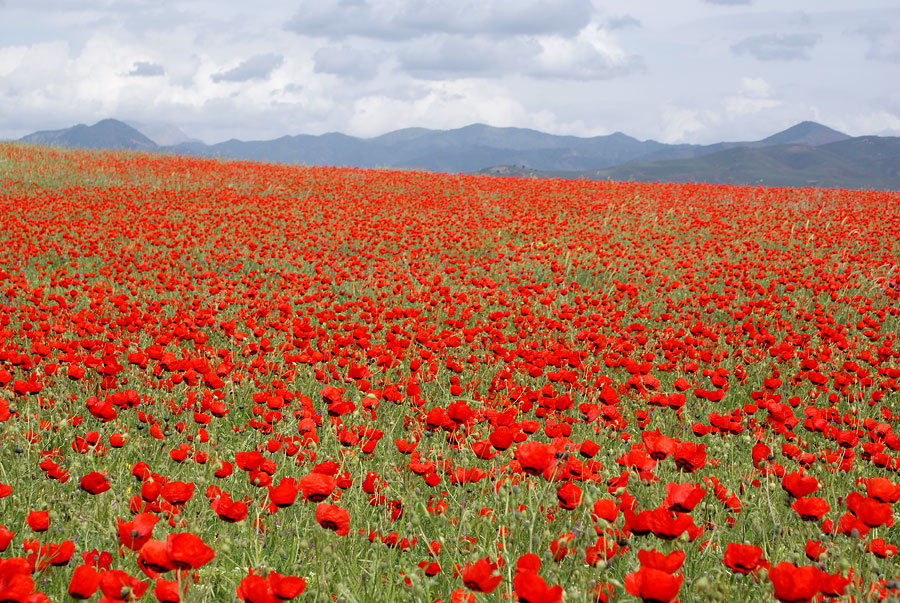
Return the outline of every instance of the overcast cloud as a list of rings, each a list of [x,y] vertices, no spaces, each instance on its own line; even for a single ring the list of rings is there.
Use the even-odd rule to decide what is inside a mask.
[[[458,0],[312,0],[267,2],[264,11],[238,0],[107,0],[103,3],[74,0],[6,0],[0,4],[0,138],[17,138],[36,130],[61,128],[111,117],[144,124],[175,125],[190,136],[212,143],[230,138],[265,139],[291,134],[337,131],[366,137],[405,127],[454,128],[477,122],[585,136],[621,131],[639,138],[676,142],[759,139],[808,118],[852,134],[900,135],[900,25],[900,10],[895,1],[858,0],[851,5],[835,0],[800,0],[789,3],[773,0]]]

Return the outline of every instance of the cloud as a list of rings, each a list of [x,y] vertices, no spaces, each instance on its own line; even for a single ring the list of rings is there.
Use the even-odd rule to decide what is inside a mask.
[[[822,37],[817,34],[762,34],[745,38],[731,47],[733,53],[739,55],[747,54],[761,61],[773,61],[810,60],[808,50],[815,46]]]
[[[736,5],[750,5],[752,2],[752,0],[705,0],[703,1],[709,4],[722,5],[729,5],[727,6]]]
[[[865,55],[865,59],[895,63],[900,61],[900,37],[896,34],[891,26],[886,23],[876,22],[870,22],[859,26],[847,32],[852,36],[864,38],[869,44]]]
[[[383,59],[382,53],[374,52],[343,45],[320,48],[314,55],[314,72],[334,75],[342,77],[348,77],[361,80],[367,80],[376,76]]]
[[[782,104],[780,100],[772,98],[773,91],[771,85],[765,80],[761,78],[743,77],[741,83],[739,94],[725,97],[725,110],[728,117],[732,118],[741,117],[777,107]]]
[[[611,17],[604,22],[604,26],[606,29],[613,30],[623,29],[631,27],[641,27],[641,21],[630,15],[620,15],[622,16]]]
[[[681,142],[685,140],[688,135],[697,133],[703,131],[706,127],[702,121],[699,111],[682,107],[666,106],[663,110],[663,127],[662,132],[659,138],[661,142],[672,143]]]
[[[132,77],[146,77],[161,76],[165,74],[165,71],[162,65],[157,64],[145,61],[134,61],[132,70],[126,74]]]
[[[449,35],[437,35],[410,43],[398,55],[399,67],[416,78],[432,80],[470,78],[501,78],[507,76],[522,76],[539,79],[590,80],[602,80],[626,75],[643,68],[642,59],[621,49],[607,32],[596,26],[583,29],[576,37],[570,38],[559,36],[519,36],[503,39]]]
[[[279,67],[283,64],[284,60],[283,56],[270,53],[264,54],[256,55],[244,61],[232,69],[211,75],[212,81],[216,83],[225,82],[246,82],[252,80],[266,79],[270,75],[272,71]]]
[[[605,80],[630,74],[644,69],[643,59],[622,49],[609,34],[599,27],[589,27],[582,30],[576,38],[549,37],[540,39],[542,50],[529,70],[530,75],[541,78],[555,78],[577,80]]]
[[[392,3],[379,3],[376,8],[366,0],[307,0],[296,15],[284,24],[284,29],[303,36],[337,38],[353,36],[395,41],[419,38],[440,33],[501,36],[532,35],[573,35],[590,23],[594,8],[589,0],[461,0],[451,3],[435,0],[418,1],[410,0]]]

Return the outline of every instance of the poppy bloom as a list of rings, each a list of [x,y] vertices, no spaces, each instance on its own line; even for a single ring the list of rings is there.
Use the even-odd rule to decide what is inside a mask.
[[[805,555],[812,561],[818,561],[826,550],[821,541],[814,541],[809,538],[804,548]]]
[[[165,542],[158,540],[149,540],[140,547],[137,563],[143,572],[153,579],[159,573],[164,573],[174,569],[172,561],[169,556]]]
[[[92,495],[97,495],[110,489],[110,485],[105,476],[95,471],[84,475],[80,482],[80,488]]]
[[[502,576],[498,570],[498,563],[492,562],[487,558],[483,558],[476,561],[474,564],[468,563],[462,568],[461,574],[463,582],[467,588],[475,592],[491,593],[497,587],[502,580]]]
[[[659,507],[649,512],[647,519],[647,524],[650,531],[659,538],[666,540],[672,540],[678,537],[683,533],[694,526],[693,518],[689,515],[680,513],[674,514],[665,508]]]
[[[214,472],[214,476],[218,478],[224,478],[229,476],[233,473],[233,468],[232,464],[226,461],[219,461],[218,468]]]
[[[548,446],[539,442],[529,441],[521,444],[517,447],[514,455],[525,473],[532,475],[537,475],[553,465],[555,459],[553,453]]]
[[[211,501],[211,507],[220,519],[230,523],[235,523],[244,520],[248,514],[248,509],[246,503],[241,500],[233,501],[228,493],[224,493]]]
[[[317,472],[313,472],[300,478],[298,485],[303,494],[304,499],[313,502],[320,502],[328,498],[333,492],[337,485],[336,479],[331,475]]]
[[[118,535],[122,545],[137,552],[147,541],[151,540],[153,528],[160,518],[151,513],[139,513],[130,521],[125,522],[117,518]]]
[[[673,574],[682,568],[685,558],[685,552],[681,550],[677,550],[665,555],[655,550],[639,550],[637,556],[642,567],[659,570],[671,574]]]
[[[742,574],[749,574],[764,566],[763,551],[761,547],[752,545],[747,545],[735,543],[728,543],[723,559],[723,564],[733,571]]]
[[[49,511],[31,511],[26,518],[27,525],[35,532],[43,532],[49,529],[50,522],[49,515]]]
[[[801,498],[809,495],[817,491],[819,486],[818,481],[812,476],[808,475],[804,475],[798,472],[792,472],[784,475],[782,479],[782,488],[792,496],[796,498]]]
[[[660,429],[652,431],[642,431],[641,436],[645,448],[652,458],[656,460],[662,460],[673,454],[676,448],[676,443],[674,439],[661,434]]]
[[[280,600],[288,600],[296,597],[303,593],[306,587],[305,579],[301,577],[283,575],[271,570],[266,579],[269,584],[274,595]]]
[[[121,598],[123,589],[129,589],[133,598],[141,598],[149,587],[149,583],[131,576],[122,570],[116,569],[103,571],[100,576],[99,588],[104,596],[113,600]]]
[[[179,603],[181,599],[178,588],[178,582],[174,580],[165,580],[158,577],[156,580],[155,586],[152,592],[153,596],[161,603]]]
[[[696,445],[692,442],[680,442],[677,446],[673,455],[676,466],[679,470],[692,473],[697,470],[705,466],[707,458],[705,444]]]
[[[866,481],[866,492],[868,497],[883,503],[894,503],[900,501],[900,484],[894,484],[888,479],[879,477],[871,478]]]
[[[169,481],[161,489],[160,494],[166,501],[173,505],[186,503],[194,495],[194,482]]]
[[[706,490],[695,484],[675,484],[670,482],[665,485],[667,496],[663,502],[663,506],[670,510],[685,513],[691,512],[694,508],[705,496]]]
[[[824,515],[831,509],[826,501],[819,497],[805,497],[796,499],[790,507],[805,521],[816,521],[821,520]]]
[[[547,585],[544,579],[534,572],[518,572],[513,579],[513,584],[516,595],[521,602],[528,603],[560,603],[562,600],[563,589],[559,584],[551,587]]]
[[[683,574],[673,575],[663,571],[642,566],[638,571],[626,575],[624,583],[625,588],[628,593],[649,603],[669,603],[677,596],[684,579]]]
[[[349,511],[338,506],[325,503],[321,503],[317,505],[315,515],[317,521],[322,527],[333,531],[340,536],[346,536],[349,532]]]
[[[79,599],[87,599],[92,597],[96,592],[100,582],[100,573],[93,567],[87,564],[83,564],[76,567],[71,577],[68,588],[68,593],[72,598]]]
[[[851,492],[846,498],[846,503],[851,512],[864,524],[869,527],[877,527],[883,525],[891,526],[893,523],[893,513],[891,505],[868,497],[864,497],[857,492]]]
[[[268,486],[269,496],[269,500],[275,505],[280,508],[288,507],[294,503],[298,494],[299,488],[296,480],[292,478],[282,478],[277,486]]]
[[[0,525],[0,552],[5,551],[8,547],[12,540],[16,533],[11,531],[3,525]]]
[[[566,481],[557,491],[557,498],[561,508],[569,510],[574,510],[580,505],[582,498],[582,494],[581,490],[577,485],[570,481]]]
[[[166,551],[175,569],[197,569],[212,560],[215,556],[213,549],[207,545],[197,536],[189,532],[183,533],[169,534],[166,539]]]
[[[823,572],[814,566],[806,566],[798,567],[788,562],[782,562],[769,568],[768,575],[774,589],[776,598],[783,603],[809,603],[819,591]]]

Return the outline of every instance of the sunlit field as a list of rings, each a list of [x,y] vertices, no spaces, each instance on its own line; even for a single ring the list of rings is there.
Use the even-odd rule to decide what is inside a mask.
[[[0,154],[0,601],[283,601],[773,601],[898,601],[900,468],[900,193],[536,180],[223,162],[130,153],[89,153],[5,144]]]

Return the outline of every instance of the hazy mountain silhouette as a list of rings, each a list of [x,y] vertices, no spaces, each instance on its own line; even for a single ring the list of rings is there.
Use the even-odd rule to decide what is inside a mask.
[[[68,129],[37,132],[20,139],[25,142],[61,145],[79,148],[134,149],[186,155],[313,165],[410,168],[444,172],[472,172],[503,175],[548,176],[608,179],[674,181],[696,181],[784,186],[807,186],[900,189],[900,139],[872,136],[855,138],[808,120],[758,141],[714,143],[709,145],[667,144],[651,140],[642,141],[621,133],[592,137],[559,136],[522,128],[500,128],[477,124],[450,130],[406,128],[371,138],[359,138],[338,133],[286,136],[272,140],[256,141],[231,140],[211,145],[196,141],[162,147],[133,127],[109,118],[91,126],[80,124]]]
[[[120,121],[113,119],[105,119],[91,126],[81,124],[65,129],[49,131],[41,131],[30,134],[20,139],[23,142],[91,149],[122,149],[154,151],[159,149],[158,145],[152,140],[137,130]]]

